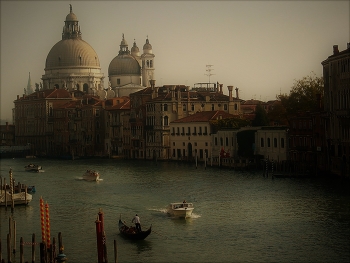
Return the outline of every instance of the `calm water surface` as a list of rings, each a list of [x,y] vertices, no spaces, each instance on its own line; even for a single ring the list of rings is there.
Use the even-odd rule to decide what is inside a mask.
[[[9,181],[8,173],[11,166],[16,181],[28,185],[35,185],[37,191],[33,196],[33,201],[27,206],[16,206],[12,214],[9,208],[0,207],[0,235],[3,249],[3,258],[7,258],[6,250],[9,216],[13,215],[17,229],[17,251],[19,251],[19,240],[22,236],[25,242],[30,242],[32,234],[36,234],[37,242],[41,240],[40,210],[39,201],[41,195],[50,208],[51,240],[62,232],[65,253],[69,262],[84,263],[97,263],[97,253],[95,223],[99,209],[103,210],[109,262],[113,262],[113,240],[117,240],[118,252],[118,262],[350,262],[350,196],[348,187],[320,179],[278,179],[264,178],[261,172],[238,171],[208,167],[201,165],[171,163],[97,159],[68,161],[41,159],[1,159],[1,176]],[[147,229],[151,223],[154,231],[146,240],[139,242],[131,242],[122,238],[119,234],[117,224],[120,214],[125,221],[130,222],[135,213],[140,214],[142,227]],[[194,203],[195,208],[193,218],[185,220],[169,217],[164,210],[168,203],[184,200]],[[82,180],[82,175],[86,169],[95,169],[101,173],[102,182],[87,182]],[[24,166],[30,162],[34,162],[43,166],[45,173],[29,173],[24,171]],[[31,261],[31,248],[28,244],[25,248],[25,260]],[[37,252],[37,262],[39,262],[39,246]],[[19,252],[15,258],[19,262]]]

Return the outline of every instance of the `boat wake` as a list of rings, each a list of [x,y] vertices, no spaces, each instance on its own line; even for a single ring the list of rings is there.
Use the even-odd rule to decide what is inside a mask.
[[[154,211],[163,213],[168,215],[167,209],[165,208],[150,208],[148,210],[150,211]],[[196,219],[201,217],[201,215],[194,213],[193,212],[190,218],[192,219]],[[178,218],[176,217],[174,216],[174,218]]]

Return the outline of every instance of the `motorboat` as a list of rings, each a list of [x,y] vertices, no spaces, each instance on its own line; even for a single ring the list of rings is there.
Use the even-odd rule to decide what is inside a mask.
[[[0,206],[11,206],[12,204],[12,200],[15,200],[14,201],[14,205],[27,205],[28,203],[32,201],[32,195],[25,192],[14,193],[12,196],[10,191],[0,191]],[[13,199],[12,198],[13,195]]]
[[[43,166],[33,164],[31,163],[24,167],[25,169],[25,171],[32,172],[42,172],[44,171],[42,167]]]
[[[99,181],[100,175],[97,171],[92,170],[88,170],[84,173],[83,178],[84,180],[89,181]]]
[[[120,234],[124,237],[131,240],[144,240],[147,236],[151,234],[152,230],[152,224],[147,230],[143,231],[137,231],[135,227],[131,226],[127,226],[125,221],[123,222],[120,217],[118,226],[119,228]]]
[[[186,218],[191,217],[194,207],[192,203],[188,203],[185,201],[182,202],[170,203],[167,208],[167,213],[173,216],[177,217],[181,217]]]

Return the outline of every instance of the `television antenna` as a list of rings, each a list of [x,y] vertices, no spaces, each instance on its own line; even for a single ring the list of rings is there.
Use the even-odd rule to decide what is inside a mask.
[[[206,68],[206,70],[207,74],[203,74],[209,77],[209,84],[210,82],[210,76],[214,75],[216,75],[211,73],[211,71],[214,69],[210,68],[214,65],[206,65],[207,70]]]

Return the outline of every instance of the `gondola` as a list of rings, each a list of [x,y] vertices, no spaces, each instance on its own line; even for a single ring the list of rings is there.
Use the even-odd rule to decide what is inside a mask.
[[[126,238],[133,240],[142,240],[146,238],[147,236],[151,234],[152,228],[152,224],[149,228],[149,229],[145,231],[137,232],[135,227],[129,227],[123,222],[122,221],[120,217],[119,222],[119,230],[121,235]]]

